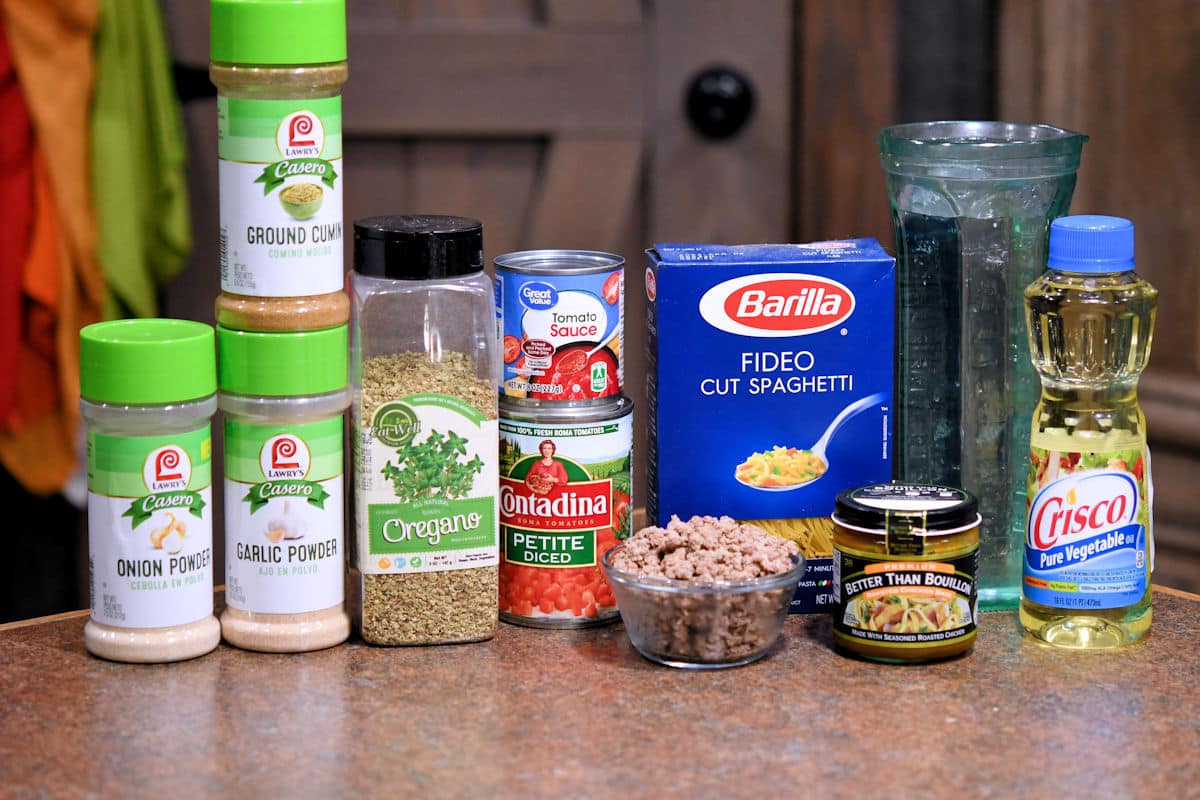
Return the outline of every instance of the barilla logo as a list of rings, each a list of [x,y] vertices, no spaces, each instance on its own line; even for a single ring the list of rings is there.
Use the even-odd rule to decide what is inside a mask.
[[[260,467],[267,479],[303,479],[307,474],[311,461],[309,449],[304,440],[289,434],[281,434],[268,439],[260,450]]]
[[[756,337],[788,337],[818,333],[838,326],[850,317],[855,307],[855,297],[847,287],[828,278],[804,274],[776,273],[746,276],[725,281],[709,289],[701,298],[699,305],[700,315],[713,327],[732,334]]]
[[[521,285],[518,294],[520,303],[528,309],[532,311],[544,310],[552,308],[558,303],[558,290],[550,283],[539,281],[532,281]]]
[[[612,489],[610,480],[572,482],[566,485],[563,491],[549,496],[534,495],[523,482],[501,476],[499,505],[502,524],[536,530],[585,530],[611,527],[610,501]]]
[[[307,157],[319,156],[323,150],[325,135],[322,122],[312,111],[302,110],[291,113],[282,120],[277,128],[276,141],[277,148],[284,158]]]
[[[190,459],[183,449],[173,445],[168,445],[155,450],[148,455],[143,466],[143,482],[151,493],[186,489],[191,477],[191,468]]]
[[[1076,564],[1111,551],[1136,548],[1142,528],[1135,521],[1138,509],[1138,492],[1135,480],[1131,474],[1115,470],[1097,469],[1080,472],[1058,479],[1042,489],[1031,504],[1027,537],[1027,558],[1031,567],[1040,570]]]

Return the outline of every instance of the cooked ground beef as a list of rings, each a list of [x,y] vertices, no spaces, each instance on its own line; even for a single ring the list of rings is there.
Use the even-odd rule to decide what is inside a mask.
[[[637,532],[626,541],[626,548],[613,557],[613,566],[630,573],[688,581],[725,581],[749,579],[787,571],[793,564],[791,557],[799,552],[797,545],[791,541],[774,537],[756,526],[740,524],[728,517],[695,516],[685,522],[674,516],[665,528],[650,527]]]
[[[627,596],[617,598],[626,627],[641,647],[667,662],[730,663],[758,655],[778,637],[781,621],[796,585],[790,582],[784,588],[757,588],[731,592],[718,590],[711,593],[676,593],[632,586],[626,587]],[[619,570],[641,576],[663,577],[692,583],[749,579],[785,572],[794,566],[799,547],[792,541],[777,538],[754,526],[736,523],[732,518],[694,517],[685,522],[674,516],[666,528],[650,527],[632,535],[611,562]]]

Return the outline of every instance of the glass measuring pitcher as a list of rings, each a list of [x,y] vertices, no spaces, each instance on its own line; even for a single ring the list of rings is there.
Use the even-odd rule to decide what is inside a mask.
[[[890,126],[879,134],[879,148],[892,210],[897,247],[897,329],[895,457],[897,480],[961,486],[977,495],[983,519],[978,573],[980,605],[986,609],[1015,608],[1019,600],[1026,513],[1025,477],[1031,415],[1038,396],[1038,382],[1028,357],[1022,291],[1045,267],[1049,222],[1068,213],[1085,135],[1046,125],[993,122],[930,122]]]

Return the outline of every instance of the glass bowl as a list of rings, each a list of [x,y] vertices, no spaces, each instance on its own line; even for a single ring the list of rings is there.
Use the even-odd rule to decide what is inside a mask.
[[[604,555],[602,563],[630,640],[640,654],[652,661],[669,666],[690,669],[713,669],[744,665],[763,657],[778,638],[794,592],[804,570],[803,556],[792,556],[793,566],[788,571],[752,579],[733,581],[692,582],[633,574],[614,567],[611,559],[626,546],[618,545]]]

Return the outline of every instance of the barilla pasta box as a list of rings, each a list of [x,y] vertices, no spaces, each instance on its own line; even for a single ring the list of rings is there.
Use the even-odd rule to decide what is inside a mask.
[[[722,246],[661,243],[649,251],[645,279],[648,337],[648,520],[662,526],[673,516],[726,515],[796,541],[808,562],[790,609],[794,612],[818,611],[833,605],[832,514],[836,495],[847,488],[891,480],[895,260],[872,238],[804,244]]]

